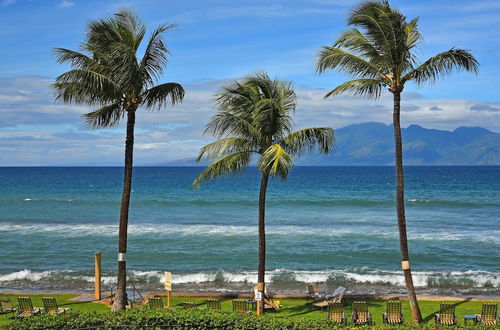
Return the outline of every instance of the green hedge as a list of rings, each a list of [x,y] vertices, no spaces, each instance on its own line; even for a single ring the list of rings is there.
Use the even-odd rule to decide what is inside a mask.
[[[80,329],[102,327],[111,327],[119,325],[130,326],[158,328],[179,327],[183,329],[306,329],[331,329],[336,327],[327,320],[315,320],[291,319],[277,315],[266,315],[260,318],[250,315],[219,311],[197,310],[161,311],[137,310],[130,310],[125,312],[115,313],[106,313],[102,314],[70,312],[58,316],[42,315],[29,318],[15,320],[10,326],[14,329]],[[419,329],[435,329],[435,325],[419,325],[417,326],[402,326],[406,329],[410,328]],[[379,325],[374,328],[388,329],[382,325]],[[371,329],[375,327],[365,327]],[[356,327],[359,329],[364,327]]]

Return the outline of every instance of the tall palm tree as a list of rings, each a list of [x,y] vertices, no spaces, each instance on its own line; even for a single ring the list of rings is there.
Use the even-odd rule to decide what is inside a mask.
[[[332,68],[342,72],[353,78],[330,91],[325,97],[350,92],[357,96],[365,96],[371,98],[379,98],[383,88],[387,88],[393,95],[393,117],[395,144],[395,157],[397,182],[396,203],[402,265],[407,289],[411,304],[414,321],[421,322],[422,318],[417,302],[410,269],[404,203],[404,185],[401,130],[400,125],[400,108],[401,94],[407,82],[413,81],[419,86],[429,82],[433,83],[438,79],[451,73],[453,69],[478,72],[478,61],[466,50],[453,48],[430,58],[421,64],[417,64],[416,47],[423,40],[418,28],[418,18],[407,21],[406,17],[396,9],[392,8],[388,1],[364,1],[351,12],[347,21],[352,28],[342,33],[332,46],[324,46],[318,54],[317,71],[321,73]]]
[[[226,174],[244,171],[251,161],[253,155],[259,155],[257,168],[261,173],[258,226],[259,240],[258,269],[257,289],[263,294],[265,287],[265,265],[266,251],[265,228],[265,211],[266,193],[269,176],[275,176],[286,179],[293,164],[292,157],[299,155],[307,150],[312,151],[316,149],[323,153],[328,153],[334,145],[333,129],[328,127],[316,128],[308,128],[292,132],[293,124],[291,113],[295,110],[296,102],[296,96],[290,83],[270,79],[266,73],[259,73],[225,87],[215,100],[218,107],[218,113],[211,119],[206,128],[205,133],[210,133],[220,139],[203,147],[198,157],[198,161],[204,157],[215,161],[209,166],[195,179],[193,186],[199,187],[202,182],[210,180]],[[261,314],[263,305],[259,303],[257,310],[257,315]]]
[[[83,116],[87,126],[92,129],[117,126],[123,117],[127,116],[125,154],[124,178],[119,225],[117,289],[113,307],[115,311],[124,309],[127,302],[126,293],[126,261],[128,217],[132,179],[134,128],[137,110],[142,107],[151,110],[160,110],[168,103],[175,104],[183,101],[184,91],[180,84],[172,82],[155,85],[162,74],[167,62],[168,51],[163,38],[164,33],[171,29],[174,25],[161,25],[152,32],[147,42],[142,59],[137,54],[146,32],[146,27],[131,11],[122,11],[109,18],[93,21],[88,24],[87,35],[80,52],[61,48],[55,49],[58,62],[71,64],[72,69],[56,78],[54,86],[56,99],[65,103],[86,104],[98,109]]]

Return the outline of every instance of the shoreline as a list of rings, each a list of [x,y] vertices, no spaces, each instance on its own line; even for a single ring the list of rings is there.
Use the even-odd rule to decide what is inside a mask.
[[[195,298],[219,298],[223,299],[252,298],[254,293],[242,292],[196,292],[174,291],[170,293],[172,297]],[[46,294],[59,295],[77,295],[73,299],[81,297],[87,297],[87,301],[100,302],[93,298],[93,293],[89,292],[73,291],[66,291],[48,290],[44,291],[22,290],[18,290],[6,291],[0,290],[0,295],[12,295],[16,296],[31,295],[42,295]],[[417,295],[418,300],[433,301],[489,301],[500,302],[500,296],[483,296],[475,295],[467,296],[425,295]],[[408,295],[364,294],[346,294],[344,299],[354,300],[358,299],[367,300],[408,300]],[[272,295],[275,299],[307,299],[307,294],[293,294],[277,293]],[[154,291],[145,293],[143,295],[145,299],[155,296],[167,297],[166,291]],[[102,297],[101,302],[109,298],[110,292],[102,292]]]

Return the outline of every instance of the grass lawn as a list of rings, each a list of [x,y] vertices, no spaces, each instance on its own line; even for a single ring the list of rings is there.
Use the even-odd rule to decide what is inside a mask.
[[[324,320],[326,312],[312,306],[310,301],[308,304],[305,299],[289,299],[280,301],[282,307],[278,313],[279,316],[293,318]],[[46,296],[56,297],[59,307],[69,307],[74,311],[105,313],[110,311],[110,306],[98,303],[70,301],[70,299],[77,295],[52,294],[28,295],[32,298],[34,307],[39,307],[43,306],[41,297]],[[463,314],[480,314],[482,304],[487,302],[479,301],[452,301],[456,306],[456,314],[459,325],[463,325]],[[447,301],[431,301],[419,300],[420,306],[425,323],[430,324],[434,324],[434,313],[438,311],[440,303]],[[376,325],[382,325],[382,314],[385,310],[385,301],[369,301],[369,310]],[[184,298],[174,297],[171,304],[174,308],[183,301],[196,303],[199,308],[205,308],[205,304],[206,298]],[[411,315],[409,301],[402,301],[404,317],[406,322],[411,322]],[[231,311],[232,307],[231,303],[232,299],[222,299],[222,310],[227,311]],[[345,316],[350,320],[352,300],[346,299]],[[0,318],[0,327],[4,327],[9,324],[11,316],[2,315]],[[17,296],[13,295],[0,295],[0,298],[9,298],[15,304]]]

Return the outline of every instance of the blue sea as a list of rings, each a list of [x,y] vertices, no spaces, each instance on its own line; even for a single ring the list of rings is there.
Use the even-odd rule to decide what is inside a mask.
[[[286,182],[278,179],[270,181],[267,199],[267,280],[274,291],[303,293],[308,282],[320,282],[329,288],[344,283],[352,293],[404,293],[404,283],[400,267],[399,243],[395,207],[395,180],[393,167],[295,167]],[[226,177],[204,184],[199,191],[189,187],[203,167],[136,167],[134,171],[127,259],[129,281],[143,291],[161,290],[164,271],[171,271],[175,291],[240,291],[249,289],[257,277],[257,219],[260,176],[254,167],[244,175]],[[116,271],[117,231],[123,172],[121,167],[2,167],[0,173],[0,290],[93,290],[94,252],[102,252],[105,289],[113,285]],[[437,294],[500,295],[500,167],[407,167],[405,196],[411,263],[418,294]]]

